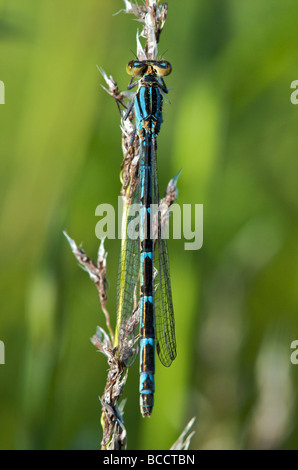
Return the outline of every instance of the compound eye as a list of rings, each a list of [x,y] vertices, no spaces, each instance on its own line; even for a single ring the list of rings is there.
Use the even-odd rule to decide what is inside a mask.
[[[141,75],[143,70],[145,66],[143,62],[134,60],[132,60],[127,64],[126,69],[127,73],[133,77]]]
[[[172,68],[171,64],[167,61],[158,61],[160,62],[156,62],[155,67],[156,73],[157,71],[157,75],[161,77],[166,76],[170,74],[172,70]]]

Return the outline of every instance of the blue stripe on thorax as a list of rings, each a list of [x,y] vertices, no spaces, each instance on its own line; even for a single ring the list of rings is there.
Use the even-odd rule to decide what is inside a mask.
[[[159,132],[162,120],[162,115],[161,111],[163,98],[158,86],[156,85],[151,85],[147,83],[143,83],[140,87],[137,95],[135,99],[134,108],[136,123],[137,131],[141,131],[143,129],[147,127],[147,131],[152,131],[152,120],[155,124],[154,129],[154,133],[156,136]],[[144,124],[146,120],[146,125]]]

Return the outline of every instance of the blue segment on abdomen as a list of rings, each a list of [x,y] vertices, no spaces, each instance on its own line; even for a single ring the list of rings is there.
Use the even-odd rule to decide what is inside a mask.
[[[149,394],[154,392],[155,391],[154,376],[155,375],[151,374],[145,372],[141,372],[140,375],[140,385],[139,389],[140,393],[145,394]],[[143,388],[146,382],[146,388],[144,391]]]

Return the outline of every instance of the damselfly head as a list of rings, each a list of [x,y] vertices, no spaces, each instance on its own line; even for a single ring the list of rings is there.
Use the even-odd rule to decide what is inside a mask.
[[[133,77],[142,76],[147,73],[152,75],[156,75],[158,77],[162,77],[166,76],[170,74],[172,70],[172,66],[169,62],[164,60],[158,61],[153,61],[147,60],[143,61],[133,60],[127,64],[126,69],[127,73]]]

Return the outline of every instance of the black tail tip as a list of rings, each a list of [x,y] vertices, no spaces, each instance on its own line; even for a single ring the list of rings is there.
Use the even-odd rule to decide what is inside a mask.
[[[143,418],[147,417],[151,417],[153,407],[152,409],[152,407],[150,408],[151,407],[143,408],[145,407],[141,408],[141,413]]]
[[[149,394],[141,394],[140,397],[140,410],[143,418],[144,417],[150,417],[152,413],[154,401],[154,397],[152,393],[147,393]]]

